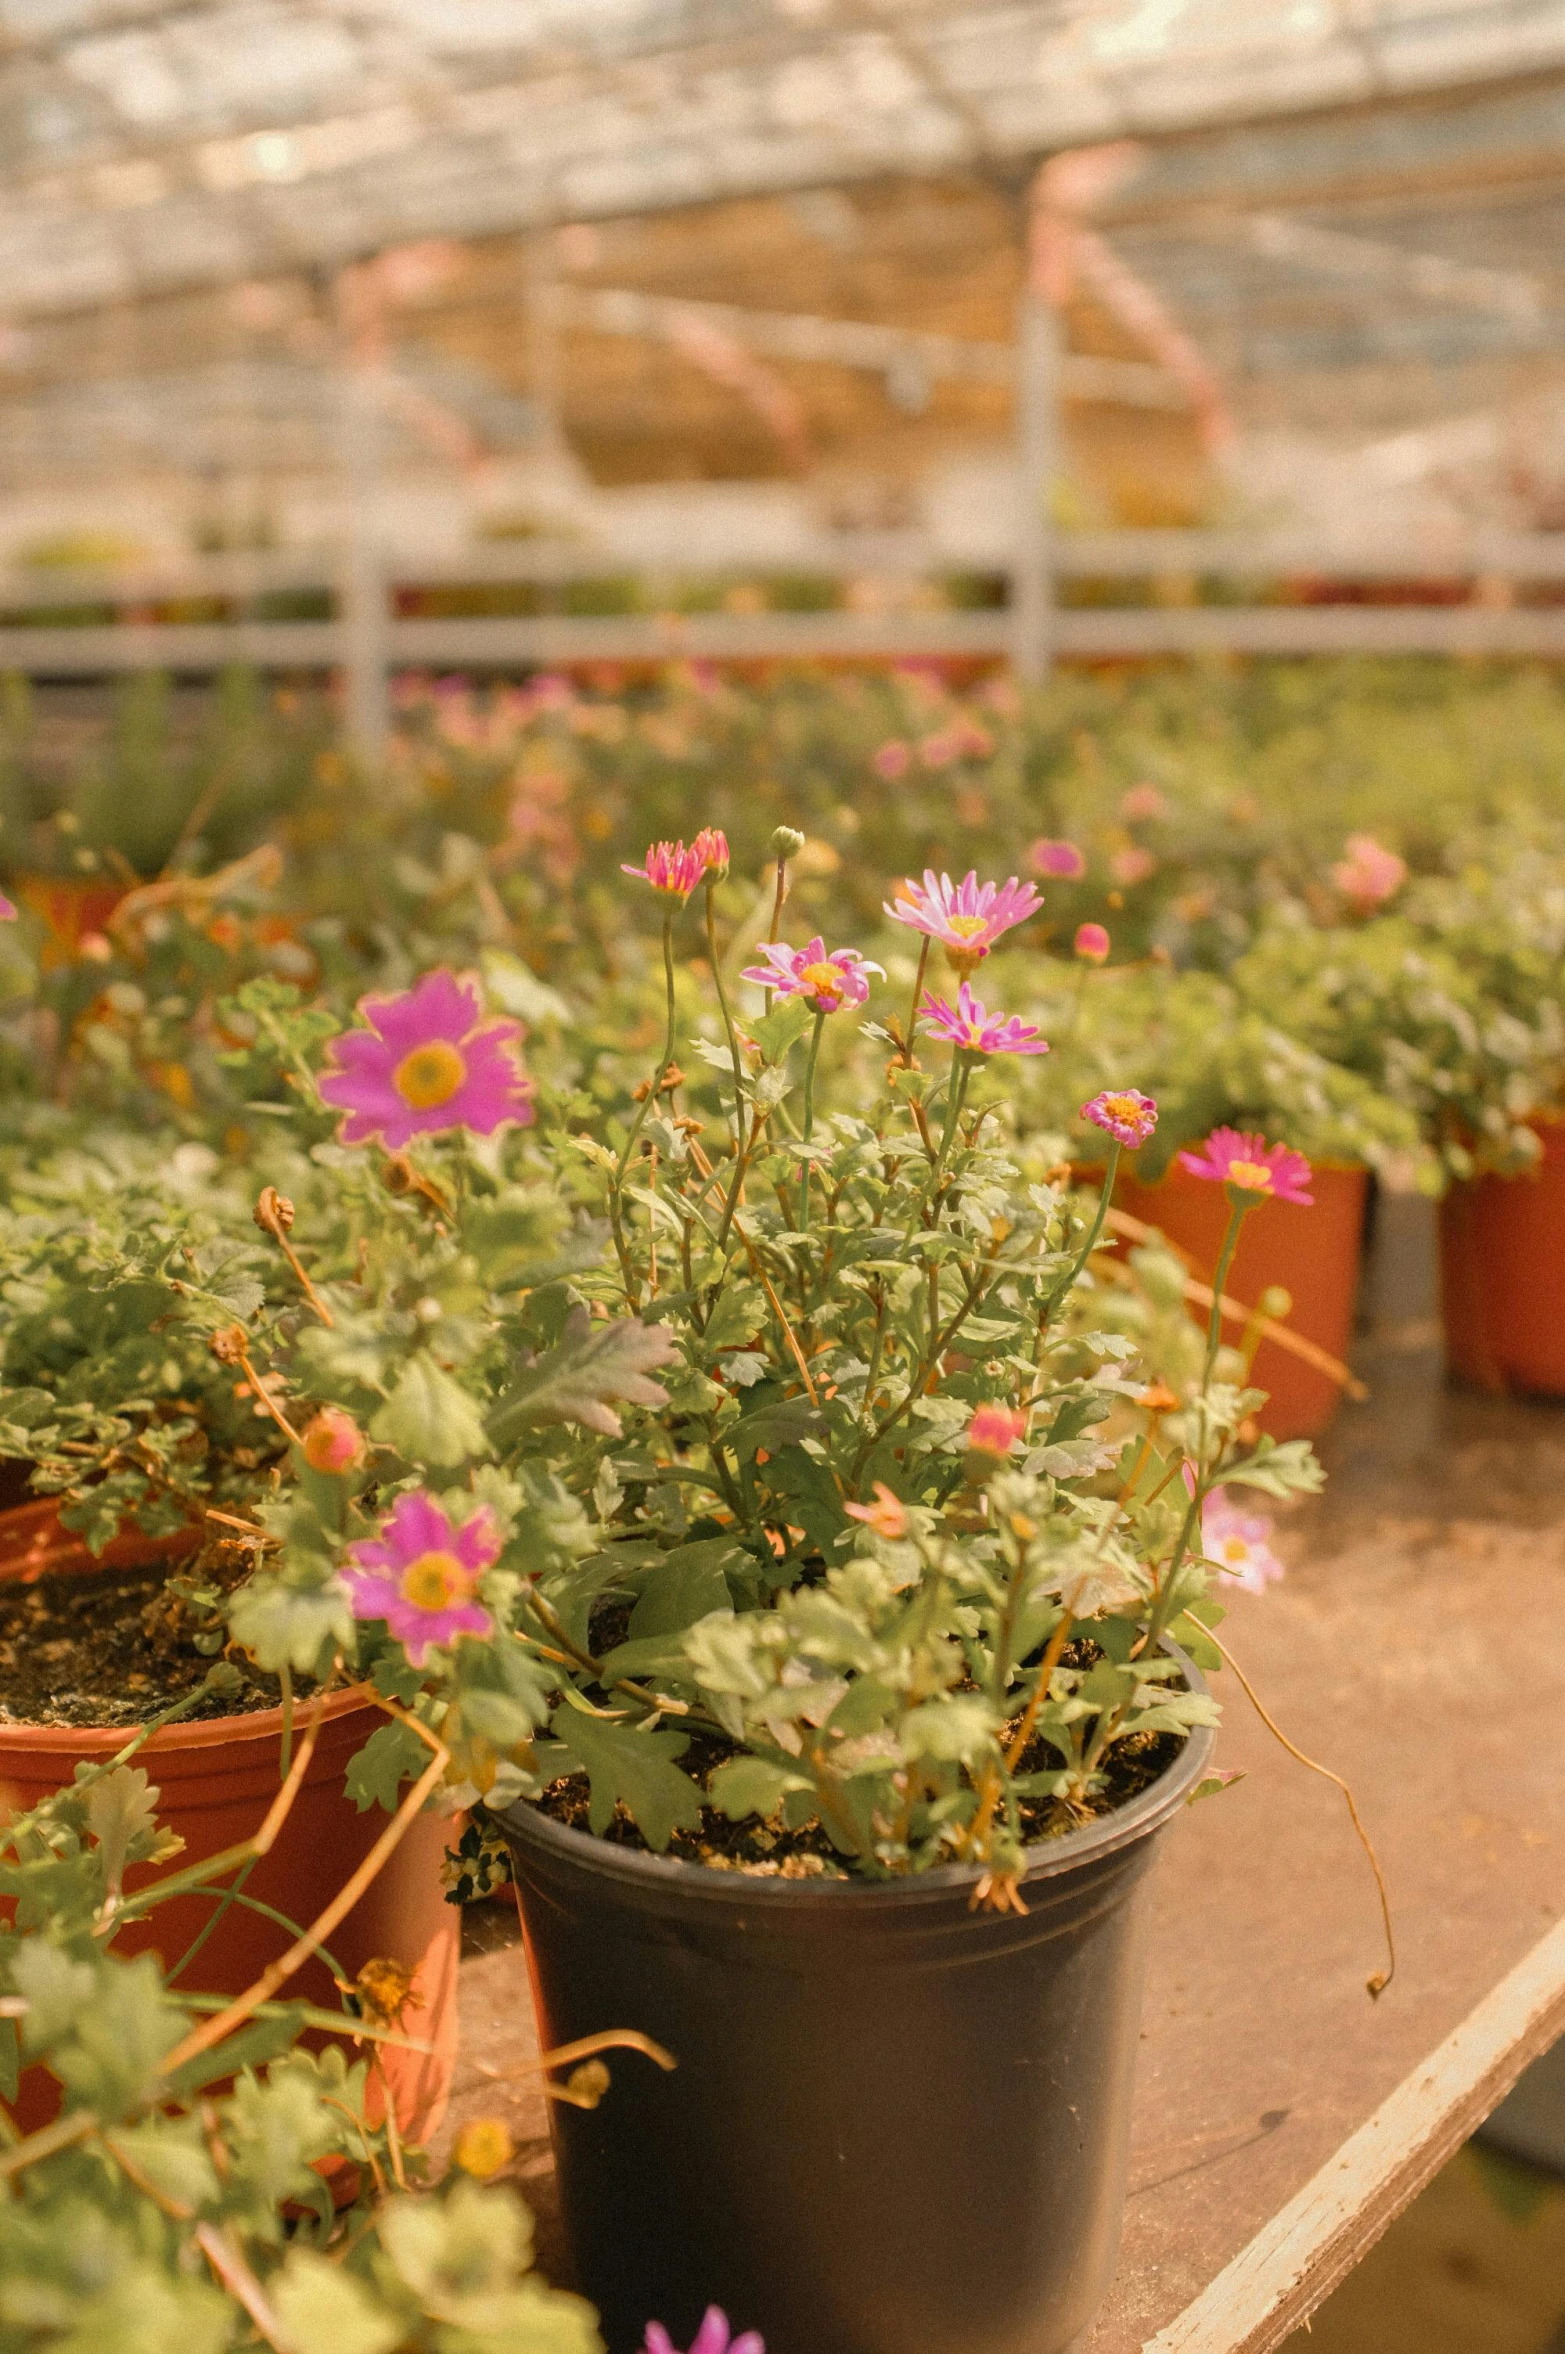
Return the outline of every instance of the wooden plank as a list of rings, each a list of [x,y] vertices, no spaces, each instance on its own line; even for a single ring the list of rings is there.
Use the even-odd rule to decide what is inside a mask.
[[[1484,2119],[1530,2063],[1565,2032],[1565,1921],[1561,1921],[1346,2143],[1300,2192],[1168,2327],[1146,2342],[1145,2354],[1269,2354],[1313,2311]]]

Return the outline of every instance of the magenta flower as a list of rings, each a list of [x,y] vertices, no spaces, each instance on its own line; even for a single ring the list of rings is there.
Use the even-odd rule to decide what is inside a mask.
[[[974,869],[955,886],[948,875],[926,870],[922,884],[909,879],[898,884],[893,903],[885,903],[886,914],[941,943],[957,972],[971,971],[1007,931],[1032,916],[1042,904],[1035,887],[1012,876],[1002,885],[989,881],[980,886]]]
[[[1366,909],[1380,905],[1394,894],[1406,879],[1408,871],[1405,860],[1366,834],[1356,832],[1347,838],[1344,859],[1330,867],[1332,880],[1356,906]]]
[[[675,900],[682,905],[705,876],[709,864],[708,847],[710,830],[688,846],[681,840],[662,841],[649,846],[641,867],[622,863],[622,871],[636,878],[645,880],[659,896]]]
[[[1151,1136],[1157,1126],[1158,1110],[1154,1099],[1134,1089],[1102,1091],[1081,1108],[1081,1116],[1127,1147],[1139,1147]]]
[[[1074,953],[1080,960],[1099,965],[1106,960],[1111,951],[1111,938],[1105,927],[1095,922],[1084,922],[1077,929],[1073,943]]]
[[[987,1403],[976,1408],[966,1429],[965,1442],[970,1450],[1002,1457],[1008,1457],[1013,1446],[1024,1437],[1027,1425],[1027,1414],[1000,1403]]]
[[[1032,844],[1028,854],[1029,862],[1036,873],[1044,877],[1065,880],[1077,880],[1086,874],[1087,864],[1085,856],[1077,846],[1064,839],[1042,838]]]
[[[692,854],[699,854],[704,862],[703,871],[721,877],[727,876],[730,864],[730,848],[726,835],[720,828],[703,827],[690,846]]]
[[[803,997],[817,1013],[831,1013],[846,1005],[862,1005],[869,994],[868,973],[884,976],[884,968],[852,949],[840,949],[828,955],[819,935],[798,952],[779,942],[765,943],[759,952],[767,963],[743,969],[742,978],[779,993],[782,997]]]
[[[759,2332],[747,2331],[736,2337],[732,2336],[727,2316],[719,2307],[713,2305],[708,2308],[687,2354],[765,2354],[764,2342]],[[662,2323],[654,2322],[647,2323],[643,2354],[679,2354]]]
[[[14,904],[4,894],[0,892],[0,920],[17,920],[18,911]]]
[[[882,743],[871,757],[871,765],[876,774],[885,781],[897,781],[907,772],[911,758],[910,748],[904,739],[892,738]]]
[[[361,999],[358,1009],[368,1027],[341,1032],[328,1047],[336,1063],[318,1081],[321,1100],[346,1112],[338,1133],[346,1144],[361,1144],[378,1135],[390,1151],[401,1151],[414,1136],[462,1127],[486,1136],[507,1122],[532,1122],[532,1084],[514,1058],[522,1027],[510,1019],[484,1024],[478,979],[437,967],[400,996]]]
[[[473,1599],[481,1573],[499,1557],[500,1539],[490,1507],[482,1505],[458,1527],[429,1493],[419,1490],[399,1496],[376,1537],[349,1547],[350,1568],[344,1572],[355,1620],[384,1620],[391,1634],[402,1643],[411,1666],[421,1669],[432,1646],[447,1646],[463,1634],[485,1637],[494,1629],[491,1614]]]
[[[1018,1018],[992,1014],[972,994],[966,979],[961,982],[956,1007],[927,991],[919,1009],[931,1030],[963,1051],[988,1055],[997,1053],[1042,1054],[1051,1050],[1035,1026],[1025,1024]]]
[[[1229,1186],[1231,1198],[1242,1197],[1252,1202],[1273,1198],[1303,1206],[1313,1206],[1313,1197],[1307,1188],[1312,1173],[1306,1156],[1282,1144],[1268,1144],[1262,1136],[1221,1126],[1213,1130],[1199,1152],[1180,1151],[1177,1159],[1192,1175]]]
[[[1259,1593],[1286,1575],[1285,1566],[1269,1543],[1274,1524],[1270,1516],[1247,1512],[1230,1502],[1222,1487],[1213,1490],[1203,1504],[1201,1544],[1203,1553],[1223,1575],[1246,1592]]]

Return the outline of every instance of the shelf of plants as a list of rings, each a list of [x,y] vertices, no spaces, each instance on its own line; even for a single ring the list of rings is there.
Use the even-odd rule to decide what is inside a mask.
[[[1501,1391],[1561,1389],[1534,1297],[1565,1280],[1539,1199],[1557,1177],[1565,897],[1553,684],[1520,672],[1079,682],[1036,704],[934,675],[728,685],[695,668],[642,685],[409,688],[392,771],[372,799],[308,711],[235,695],[217,732],[148,752],[148,707],[61,790],[13,697],[2,766],[10,855],[0,1137],[1,1777],[14,1794],[0,1853],[0,2343],[341,2348],[633,2354],[762,2333],[771,2354],[1122,2354],[1166,2328],[1165,2354],[1272,2345],[1558,2018],[1555,1947],[1490,2006],[1553,1915],[1562,1816],[1549,1744],[1558,1480],[1516,1547],[1497,1504],[1549,1454]],[[543,2047],[503,2037],[492,2064],[547,2080],[574,2297],[539,2282],[502,2104],[463,2105],[449,2169],[425,2180],[453,2081],[457,1937],[457,1899],[515,1878]],[[1414,1393],[1394,1329],[1347,1367],[1365,1227],[1441,1193],[1450,1357],[1475,1394]],[[1375,2114],[1390,2152],[1325,2219],[1289,2204]],[[1351,1783],[1349,1807],[1250,1720],[1248,1679],[1293,1745]],[[130,760],[174,782],[120,814],[114,780]],[[1388,1487],[1428,1517],[1387,1539]],[[1335,1499],[1310,1444],[1334,1418]],[[1384,2101],[1434,2064],[1441,2088]]]

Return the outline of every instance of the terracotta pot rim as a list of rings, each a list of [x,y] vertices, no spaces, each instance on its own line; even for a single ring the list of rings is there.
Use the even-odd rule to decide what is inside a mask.
[[[279,1707],[164,1726],[145,1743],[141,1754],[199,1750],[261,1741],[269,1747],[281,1739],[285,1712]],[[0,1765],[8,1756],[25,1755],[65,1747],[94,1758],[112,1754],[136,1736],[138,1726],[34,1726],[0,1721]],[[360,1686],[327,1695],[321,1718],[323,1727],[361,1710],[380,1715]],[[314,1699],[296,1701],[293,1714],[295,1739],[300,1738]]]

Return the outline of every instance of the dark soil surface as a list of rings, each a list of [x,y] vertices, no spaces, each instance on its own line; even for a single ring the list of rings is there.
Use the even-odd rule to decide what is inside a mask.
[[[700,1830],[675,1832],[666,1853],[685,1861],[755,1876],[794,1879],[850,1876],[851,1869],[818,1824],[790,1832],[779,1818],[763,1823],[751,1818],[735,1823],[715,1809],[704,1809]],[[1113,1745],[1106,1770],[1107,1785],[1083,1811],[1066,1814],[1050,1799],[1023,1801],[1020,1815],[1028,1844],[1037,1844],[1117,1811],[1169,1770],[1184,1744],[1180,1734],[1139,1734]],[[549,1818],[581,1831],[589,1830],[589,1781],[582,1772],[549,1784],[538,1803]],[[696,1736],[680,1764],[699,1784],[733,1751],[728,1746]],[[603,1835],[609,1842],[649,1853],[646,1841],[621,1805]],[[1046,1770],[1060,1763],[1051,1748],[1039,1740],[1021,1762],[1025,1771]]]
[[[0,1722],[42,1727],[135,1726],[199,1687],[213,1661],[213,1652],[199,1648],[196,1639],[215,1624],[210,1610],[188,1599],[180,1588],[227,1586],[248,1572],[250,1557],[243,1547],[232,1547],[233,1560],[143,1568],[43,1575],[33,1582],[0,1582]],[[279,1688],[241,1658],[235,1661],[245,1681],[237,1693],[206,1696],[190,1710],[186,1721],[252,1712],[279,1704]]]

